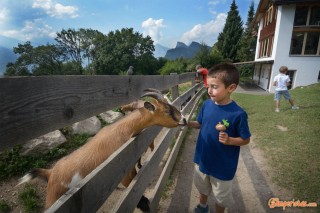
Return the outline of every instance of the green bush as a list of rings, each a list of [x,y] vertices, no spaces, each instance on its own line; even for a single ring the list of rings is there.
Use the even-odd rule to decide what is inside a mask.
[[[10,212],[11,208],[8,203],[4,200],[0,200],[0,213],[6,213]]]
[[[34,187],[30,185],[26,185],[22,192],[18,195],[19,200],[23,206],[27,213],[28,212],[37,212],[40,210],[41,206],[41,202],[38,195],[37,196],[37,191]]]
[[[22,148],[20,145],[4,151],[0,156],[0,181],[14,176],[21,175],[25,173],[32,168],[36,168],[41,167],[41,168],[48,167],[49,163],[66,155],[75,149],[81,146],[86,142],[90,135],[84,134],[79,135],[67,135],[68,142],[47,152],[43,154],[31,155],[27,155],[25,156],[20,154]]]

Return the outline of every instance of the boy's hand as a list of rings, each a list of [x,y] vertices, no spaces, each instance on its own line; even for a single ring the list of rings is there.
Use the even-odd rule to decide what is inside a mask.
[[[222,131],[220,131],[219,134],[219,142],[220,142],[226,145],[229,145],[229,137],[227,133]]]

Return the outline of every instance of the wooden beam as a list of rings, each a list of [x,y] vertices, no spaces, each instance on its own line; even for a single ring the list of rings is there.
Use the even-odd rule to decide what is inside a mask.
[[[160,75],[158,76],[53,76],[0,78],[0,82],[0,143],[0,152],[6,148],[12,147],[52,131],[59,129],[127,103],[136,100],[143,94],[143,90],[147,88],[155,88],[161,90],[167,89],[179,84],[180,80],[179,76]],[[183,80],[192,80],[192,74],[181,75]]]

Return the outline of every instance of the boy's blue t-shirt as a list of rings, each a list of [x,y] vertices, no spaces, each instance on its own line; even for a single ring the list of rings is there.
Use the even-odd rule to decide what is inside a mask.
[[[251,135],[248,124],[247,117],[247,113],[233,101],[226,105],[218,105],[209,99],[204,102],[197,118],[197,120],[201,125],[196,147],[194,158],[194,162],[199,165],[200,171],[206,174],[222,180],[230,180],[234,177],[237,167],[240,149],[240,146],[225,145],[219,142],[219,131],[216,130],[215,126],[224,119],[228,121],[229,125],[225,132],[227,133],[229,137],[240,137],[247,140]]]

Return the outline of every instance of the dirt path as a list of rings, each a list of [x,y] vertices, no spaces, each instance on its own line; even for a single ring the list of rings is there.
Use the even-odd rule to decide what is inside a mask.
[[[283,212],[281,208],[270,209],[268,205],[268,200],[271,198],[277,197],[281,200],[292,200],[291,193],[279,187],[272,183],[270,178],[271,174],[271,170],[267,165],[263,154],[257,147],[254,142],[254,136],[249,145],[241,147],[240,157],[239,161],[238,168],[233,186],[233,194],[235,201],[235,205],[228,209],[227,213],[243,213]],[[193,212],[194,207],[198,204],[198,193],[193,183],[193,156],[199,129],[198,130],[193,129],[187,137],[179,158],[172,174],[173,184],[162,198],[159,204],[158,212]],[[209,205],[212,210],[214,206],[214,199],[212,195],[209,200]],[[298,212],[300,209],[287,208],[285,212]]]

